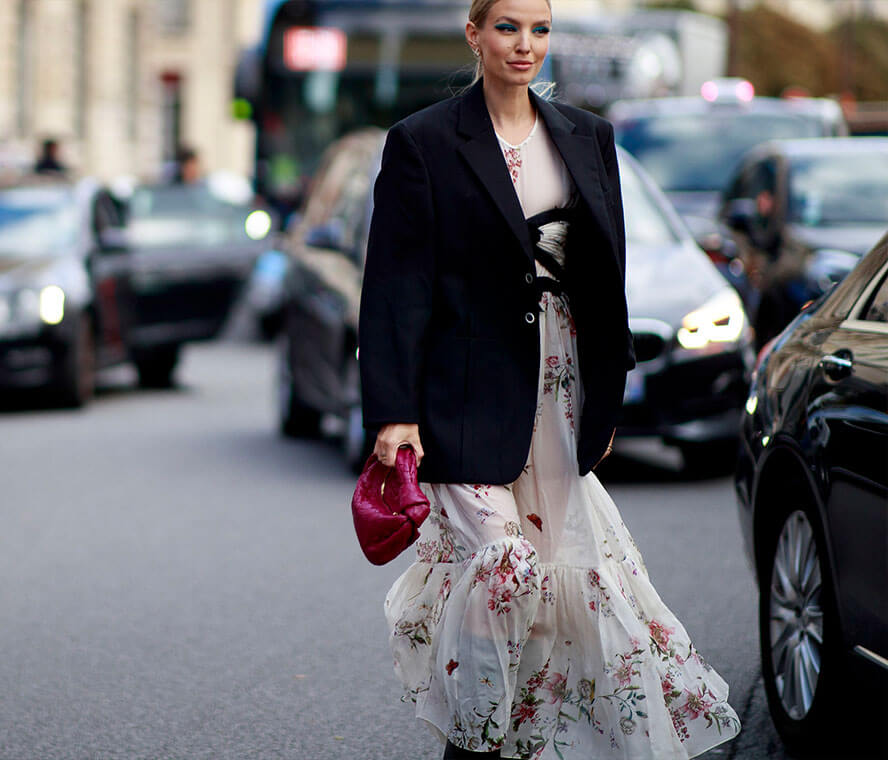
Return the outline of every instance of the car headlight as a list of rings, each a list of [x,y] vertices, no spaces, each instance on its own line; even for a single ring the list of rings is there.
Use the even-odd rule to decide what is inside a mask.
[[[690,350],[704,349],[711,344],[725,344],[737,342],[741,337],[747,324],[745,312],[740,298],[733,289],[729,288],[719,292],[699,308],[685,315],[676,335],[678,341],[682,348]]]
[[[59,324],[64,317],[65,293],[63,289],[55,285],[50,285],[45,287],[40,291],[39,298],[39,317],[45,323],[51,325]]]
[[[57,325],[63,320],[65,309],[65,291],[57,285],[48,285],[40,289],[26,288],[10,293],[0,294],[0,327],[8,331],[36,326],[41,322],[50,325]]]

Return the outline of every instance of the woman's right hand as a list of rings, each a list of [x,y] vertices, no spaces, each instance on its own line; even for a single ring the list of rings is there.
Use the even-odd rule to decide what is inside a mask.
[[[382,427],[378,433],[373,453],[374,453],[382,464],[389,467],[394,466],[398,448],[402,445],[407,444],[413,448],[418,466],[422,459],[424,454],[419,436],[419,429],[417,424],[388,424]]]

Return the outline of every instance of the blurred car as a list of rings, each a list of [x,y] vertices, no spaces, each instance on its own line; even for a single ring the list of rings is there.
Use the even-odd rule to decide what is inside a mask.
[[[127,359],[128,354],[127,333],[132,320],[126,296],[128,284],[124,222],[109,192],[94,180],[85,179],[77,183],[33,178],[15,186],[0,188],[0,388],[47,388],[61,405],[80,406],[93,397],[96,367]]]
[[[781,736],[793,750],[824,750],[829,757],[887,757],[888,741],[883,719],[888,713],[888,460],[888,239],[887,235],[833,291],[805,310],[761,352],[744,416],[740,457],[735,482],[745,548],[760,588],[759,621],[763,677],[771,715]],[[877,746],[859,752],[850,742],[858,737]]]
[[[754,148],[743,159],[726,192],[719,216],[733,230],[750,277],[760,293],[756,308],[751,310],[759,348],[784,328],[806,301],[816,298],[845,276],[888,229],[888,139],[878,138],[775,140]]]
[[[627,379],[621,435],[658,436],[681,447],[690,466],[706,466],[714,460],[734,460],[740,412],[746,396],[753,359],[746,316],[741,301],[696,244],[674,210],[629,155],[620,150],[627,239],[627,291],[638,364]],[[352,466],[359,466],[368,448],[361,422],[357,345],[357,323],[363,265],[372,206],[372,184],[378,168],[384,136],[378,129],[350,135],[331,146],[315,178],[302,219],[283,245],[290,257],[286,286],[284,331],[280,343],[278,389],[280,429],[287,435],[316,435],[322,427],[343,437],[346,456]]]
[[[182,343],[211,339],[218,334],[249,277],[257,259],[268,247],[268,239],[274,224],[271,214],[265,209],[253,206],[250,189],[235,185],[232,193],[224,182],[219,187],[210,179],[206,183],[143,185],[135,188],[127,201],[131,303],[134,314],[131,338],[134,359],[143,385],[163,386],[170,383]]]
[[[807,98],[780,99],[754,96],[752,85],[743,79],[724,79],[704,83],[700,97],[670,97],[616,101],[606,115],[613,122],[617,141],[637,159],[681,214],[699,244],[719,267],[725,277],[746,297],[746,286],[741,265],[734,258],[735,249],[727,231],[718,223],[717,216],[722,193],[742,156],[755,145],[770,139],[838,136],[847,134],[847,127],[840,106],[832,100]]]

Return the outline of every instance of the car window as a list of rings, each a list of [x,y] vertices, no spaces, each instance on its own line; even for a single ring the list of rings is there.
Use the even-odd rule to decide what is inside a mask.
[[[790,200],[789,219],[810,227],[819,227],[849,223],[871,223],[888,225],[888,151],[878,152],[874,151],[860,154],[837,154],[795,158],[791,163],[789,175]]]
[[[78,216],[76,203],[70,188],[15,188],[0,192],[0,258],[28,256],[40,256],[56,252],[59,248],[73,244],[78,234]]]
[[[884,276],[881,284],[876,290],[863,314],[863,320],[868,321],[884,323],[888,323],[888,276]]]
[[[768,114],[713,110],[703,114],[660,115],[627,120],[615,125],[618,142],[638,159],[658,184],[667,192],[720,191],[725,187],[744,153],[757,144],[774,139],[820,136],[823,128],[817,119],[799,114]]]
[[[677,234],[668,220],[658,201],[645,185],[638,174],[627,161],[620,164],[620,173],[625,222],[626,242],[644,245],[654,245],[671,244],[678,240]]]
[[[171,185],[141,186],[135,190],[129,204],[129,236],[134,246],[142,248],[167,248],[177,246],[211,246],[220,244],[241,242],[246,240],[245,220],[250,210],[249,206],[229,203],[217,197],[203,184],[193,185]]]

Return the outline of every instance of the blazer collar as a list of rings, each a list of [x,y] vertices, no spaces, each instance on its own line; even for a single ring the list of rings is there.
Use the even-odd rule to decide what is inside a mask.
[[[484,97],[483,82],[479,80],[460,98],[457,131],[468,139],[458,149],[493,199],[529,259],[533,261],[533,249],[527,224],[494,131]],[[599,171],[596,153],[599,149],[595,136],[575,135],[576,125],[553,105],[531,91],[530,95],[538,114],[542,119],[577,188],[602,230],[610,236],[610,226],[606,217],[607,212],[598,176]]]

